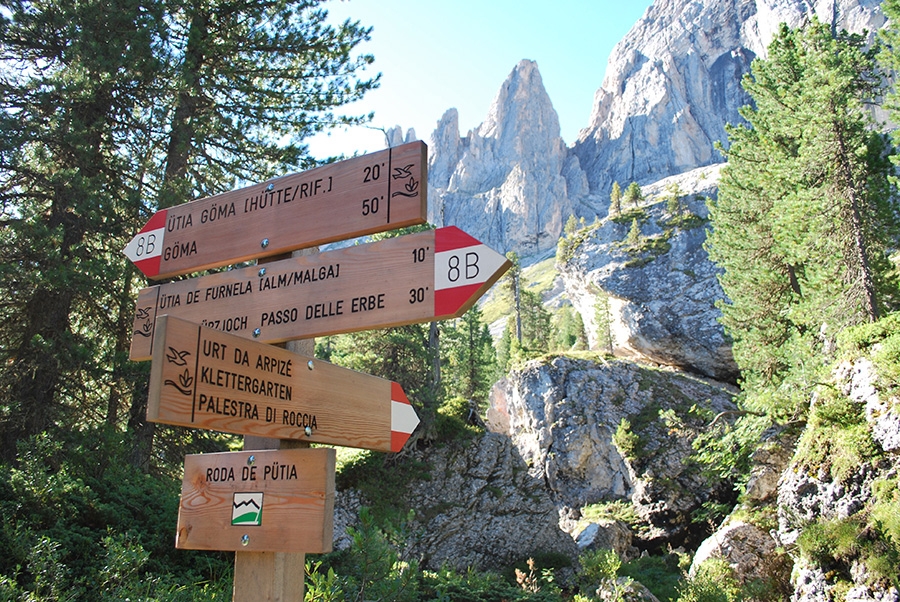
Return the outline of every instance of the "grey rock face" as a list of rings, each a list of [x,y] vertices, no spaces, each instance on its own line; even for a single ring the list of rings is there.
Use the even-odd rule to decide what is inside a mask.
[[[655,2],[611,53],[602,87],[596,92],[590,125],[581,132],[573,149],[590,182],[591,191],[607,198],[613,181],[645,183],[722,160],[713,143],[727,140],[724,124],[741,122],[737,109],[750,100],[740,86],[741,76],[748,72],[753,58],[766,55],[766,48],[782,21],[795,28],[814,13],[820,20],[854,32],[877,30],[885,22],[877,0],[663,0]]]
[[[446,565],[460,571],[472,567],[484,570],[501,568],[537,552],[553,552],[575,557],[577,548],[571,537],[559,529],[557,511],[541,481],[530,475],[522,458],[507,437],[489,433],[473,441],[460,442],[415,453],[416,459],[428,463],[431,479],[410,482],[401,499],[395,500],[398,507],[416,509],[415,516],[407,528],[415,534],[406,553],[420,559],[423,568],[436,570]],[[359,505],[367,503],[354,492],[340,492],[335,501],[335,547],[350,545],[341,531],[354,524]]]
[[[641,227],[641,234],[646,240],[667,236],[668,249],[656,255],[650,253],[634,256],[623,244],[631,224],[606,219],[588,236],[561,270],[567,293],[584,320],[591,347],[597,347],[601,335],[596,306],[601,294],[609,299],[610,334],[616,355],[631,356],[679,368],[724,381],[733,381],[737,374],[730,343],[718,321],[722,313],[714,304],[725,296],[717,280],[718,268],[709,260],[703,245],[708,231],[703,223],[687,229],[679,227],[665,231],[667,216],[664,201],[651,202],[645,208],[648,217]],[[708,215],[704,200],[688,193],[682,200],[691,212],[703,219]],[[700,179],[701,174],[694,174],[699,181],[691,185],[684,181],[687,191],[703,186],[715,188],[713,174]],[[645,194],[649,197],[653,193],[649,188]]]
[[[859,358],[853,362],[846,362],[841,365],[836,376],[838,381],[843,383],[842,392],[853,401],[865,404],[866,419],[871,428],[873,438],[885,452],[895,452],[900,450],[900,399],[883,397],[877,390],[875,384],[877,377],[873,363],[868,358]]]
[[[560,509],[576,508],[606,500],[630,498],[642,519],[652,525],[648,540],[676,541],[690,530],[689,512],[716,495],[719,484],[709,482],[683,462],[692,451],[691,442],[707,423],[689,409],[695,404],[715,413],[732,409],[731,391],[725,386],[700,381],[681,374],[654,369],[623,360],[598,363],[561,357],[548,363],[532,362],[495,385],[488,414],[488,427],[511,437],[534,477],[543,479]],[[634,447],[623,454],[613,443],[613,436],[623,419],[630,421]],[[679,425],[669,424],[661,415],[669,412],[668,417]]]
[[[536,63],[524,59],[515,68],[496,95],[486,120],[477,128],[461,138],[457,112],[453,108],[443,116],[431,138],[429,165],[429,220],[438,225],[456,225],[498,251],[504,252],[515,249],[522,257],[554,248],[566,219],[575,212],[576,198],[587,191],[587,179],[575,157],[570,157],[560,134],[558,117],[544,88]]]

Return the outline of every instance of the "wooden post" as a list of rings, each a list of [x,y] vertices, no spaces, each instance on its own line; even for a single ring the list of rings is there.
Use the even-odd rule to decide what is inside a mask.
[[[233,602],[303,602],[305,595],[305,553],[259,552],[235,552]],[[244,450],[306,448],[309,444],[301,441],[269,439],[264,437],[244,436]],[[292,341],[281,345],[296,353],[314,357],[315,343],[314,339]],[[309,249],[295,253],[309,254],[318,253],[317,249]],[[283,258],[274,257],[269,259],[257,261],[261,264]]]

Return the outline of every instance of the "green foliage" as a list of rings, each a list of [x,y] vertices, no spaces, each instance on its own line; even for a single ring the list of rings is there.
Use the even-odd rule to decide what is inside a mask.
[[[876,480],[873,484],[873,504],[871,514],[871,520],[890,542],[894,549],[900,550],[900,478]]]
[[[587,337],[583,321],[580,313],[573,309],[571,305],[562,305],[555,313],[553,317],[552,330],[554,337],[551,351],[559,351],[582,350],[587,349]]]
[[[129,467],[126,458],[127,447],[104,431],[70,433],[64,441],[41,436],[19,445],[20,466],[0,465],[0,513],[5,517],[0,532],[0,591],[16,592],[17,597],[39,600],[122,600],[129,597],[150,600],[182,600],[221,599],[230,588],[231,561],[227,554],[175,550],[172,544],[181,484],[165,476],[161,478],[142,474]]]
[[[617,581],[619,570],[622,565],[621,559],[615,551],[611,550],[601,549],[586,552],[579,556],[580,569],[578,575],[579,582],[582,590],[595,591],[598,587],[602,587],[617,590]],[[620,596],[614,596],[615,601],[621,600]]]
[[[459,319],[442,322],[440,338],[441,378],[447,395],[458,396],[471,400],[480,408],[486,405],[490,389],[497,376],[496,354],[488,326],[484,322],[480,308],[476,305]]]
[[[0,32],[0,163],[0,403],[0,457],[14,461],[17,441],[42,433],[106,426],[135,435],[130,463],[143,469],[168,469],[169,455],[151,453],[154,434],[185,440],[177,429],[156,429],[144,419],[148,368],[127,362],[133,315],[133,296],[144,280],[120,251],[156,209],[231,189],[238,182],[255,182],[315,164],[301,140],[336,123],[363,123],[365,119],[331,113],[376,86],[378,80],[358,76],[373,58],[354,49],[370,32],[353,21],[331,26],[317,0],[300,4],[279,0],[227,4],[216,0],[199,0],[186,11],[182,2],[90,1],[71,3],[11,3],[5,5]]]
[[[438,602],[555,602],[562,599],[557,592],[543,589],[536,592],[527,591],[510,582],[497,573],[470,570],[462,572],[457,572],[447,568],[436,571],[424,571],[422,577],[422,600]]]
[[[626,523],[633,528],[637,526],[640,521],[634,506],[630,502],[619,500],[612,501],[604,502],[588,505],[582,508],[581,512],[583,520],[592,522],[599,520],[618,520]]]
[[[639,186],[636,182],[631,182],[623,193],[622,201],[626,207],[637,208],[644,199],[642,192]]]
[[[640,557],[623,564],[619,571],[622,576],[628,577],[642,584],[662,602],[675,601],[678,596],[678,586],[681,582],[683,558],[676,554],[671,553],[664,555],[649,555]]]
[[[769,47],[768,59],[756,59],[743,84],[755,103],[741,111],[749,125],[729,127],[728,165],[723,171],[718,200],[709,204],[713,227],[706,244],[711,258],[725,270],[719,279],[729,301],[721,304],[724,327],[734,340],[733,351],[742,373],[747,402],[763,408],[779,421],[802,417],[812,391],[810,383],[820,382],[824,353],[836,335],[849,326],[874,320],[897,295],[896,283],[891,282],[887,250],[897,244],[896,198],[891,194],[885,140],[871,125],[867,104],[877,93],[880,82],[871,51],[865,49],[862,37],[845,34],[834,35],[829,25],[814,20],[799,31],[783,26]]]
[[[634,258],[626,263],[626,267],[634,268],[643,266],[659,256],[669,251],[671,247],[669,240],[673,233],[672,228],[664,229],[662,233],[651,236],[642,236],[639,217],[633,217],[629,231],[624,240],[617,245]]]
[[[900,395],[900,311],[887,315],[874,323],[862,325],[843,331],[838,339],[839,349],[844,356],[853,359],[864,353],[874,364],[877,379],[875,385],[883,400]]]
[[[613,319],[610,304],[609,295],[604,291],[599,289],[594,292],[596,300],[594,304],[594,323],[596,328],[597,340],[597,347],[610,355],[614,353],[614,339],[612,331]]]
[[[803,557],[821,567],[832,576],[835,582],[853,583],[851,568],[855,561],[861,562],[867,569],[868,584],[900,587],[900,576],[896,570],[900,563],[900,546],[892,536],[884,532],[882,523],[877,520],[872,520],[861,513],[850,517],[834,519],[820,519],[806,526],[796,542]]]
[[[843,395],[821,395],[810,413],[807,427],[797,445],[794,461],[813,474],[820,473],[829,474],[840,483],[855,474],[862,465],[871,464],[883,454],[872,438],[866,421],[864,405],[853,402]]]
[[[737,491],[742,491],[747,483],[752,466],[750,459],[754,451],[759,447],[762,434],[771,423],[767,417],[750,414],[741,417],[732,423],[726,420],[718,421],[715,425],[701,433],[692,443],[695,452],[692,457],[710,477],[733,482]]]
[[[633,218],[630,228],[623,245],[628,251],[634,254],[638,254],[643,239],[639,223],[637,218]]]
[[[608,213],[611,218],[621,213],[622,209],[621,200],[622,202],[622,191],[619,184],[616,180],[612,185],[610,196],[610,207]]]
[[[613,434],[612,441],[623,458],[630,460],[634,460],[640,455],[641,449],[641,442],[640,438],[632,429],[631,423],[627,418],[622,418],[617,426],[615,433]]]
[[[400,602],[417,600],[420,574],[417,561],[411,560],[402,560],[399,547],[407,536],[402,525],[398,530],[385,523],[380,526],[366,507],[361,507],[358,527],[348,527],[348,533],[353,540],[348,552],[329,555],[330,566],[322,573],[325,560],[307,563],[307,588],[305,602]]]
[[[679,217],[685,209],[684,205],[681,199],[681,194],[680,187],[677,182],[672,182],[666,186],[666,191],[664,198],[666,201],[666,210],[670,217],[675,218]]]
[[[480,408],[470,399],[459,397],[453,397],[446,400],[439,406],[435,426],[437,441],[451,441],[473,437],[483,432],[483,428],[477,426],[480,414]]]
[[[555,262],[560,265],[564,265],[572,259],[580,246],[586,241],[589,236],[596,228],[596,224],[586,227],[584,217],[577,221],[574,216],[570,216],[564,229],[563,235],[558,239]]]
[[[679,597],[676,602],[739,602],[745,599],[742,593],[741,588],[735,579],[732,571],[726,561],[719,559],[709,559],[700,565],[695,575],[687,577],[678,588]]]

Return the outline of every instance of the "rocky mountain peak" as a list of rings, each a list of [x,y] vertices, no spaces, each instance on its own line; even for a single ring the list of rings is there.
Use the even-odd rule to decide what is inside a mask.
[[[546,91],[536,62],[529,60],[522,60],[516,66],[504,82],[494,99],[486,119],[477,129],[478,138],[495,140],[497,146],[514,148],[518,151],[519,159],[527,159],[522,153],[538,149],[524,147],[527,141],[545,146],[554,145],[560,138],[560,129],[558,116]]]
[[[430,218],[435,224],[457,225],[484,242],[502,251],[515,250],[523,256],[554,248],[565,221],[573,211],[572,191],[586,191],[586,178],[571,157],[561,137],[558,116],[543,85],[537,64],[525,59],[517,64],[497,93],[486,120],[476,129],[461,138],[457,113],[454,108],[444,114],[432,136],[429,164],[429,194],[432,214]]]

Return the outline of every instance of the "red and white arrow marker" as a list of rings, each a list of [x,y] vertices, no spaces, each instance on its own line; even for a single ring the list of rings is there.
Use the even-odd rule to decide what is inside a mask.
[[[290,439],[390,452],[400,451],[420,422],[399,383],[351,370],[275,347],[164,315],[157,321],[147,417],[150,421],[196,428],[278,439]]]
[[[496,252],[455,226],[435,230],[434,316],[454,315],[471,300],[480,297],[479,289],[497,274],[502,274],[510,265],[506,257]]]
[[[167,210],[163,209],[154,214],[148,222],[126,246],[122,252],[144,273],[152,277],[158,275],[163,254],[166,226]]]
[[[401,386],[397,382],[392,382],[391,419],[391,452],[398,452],[402,449],[420,421]]]

